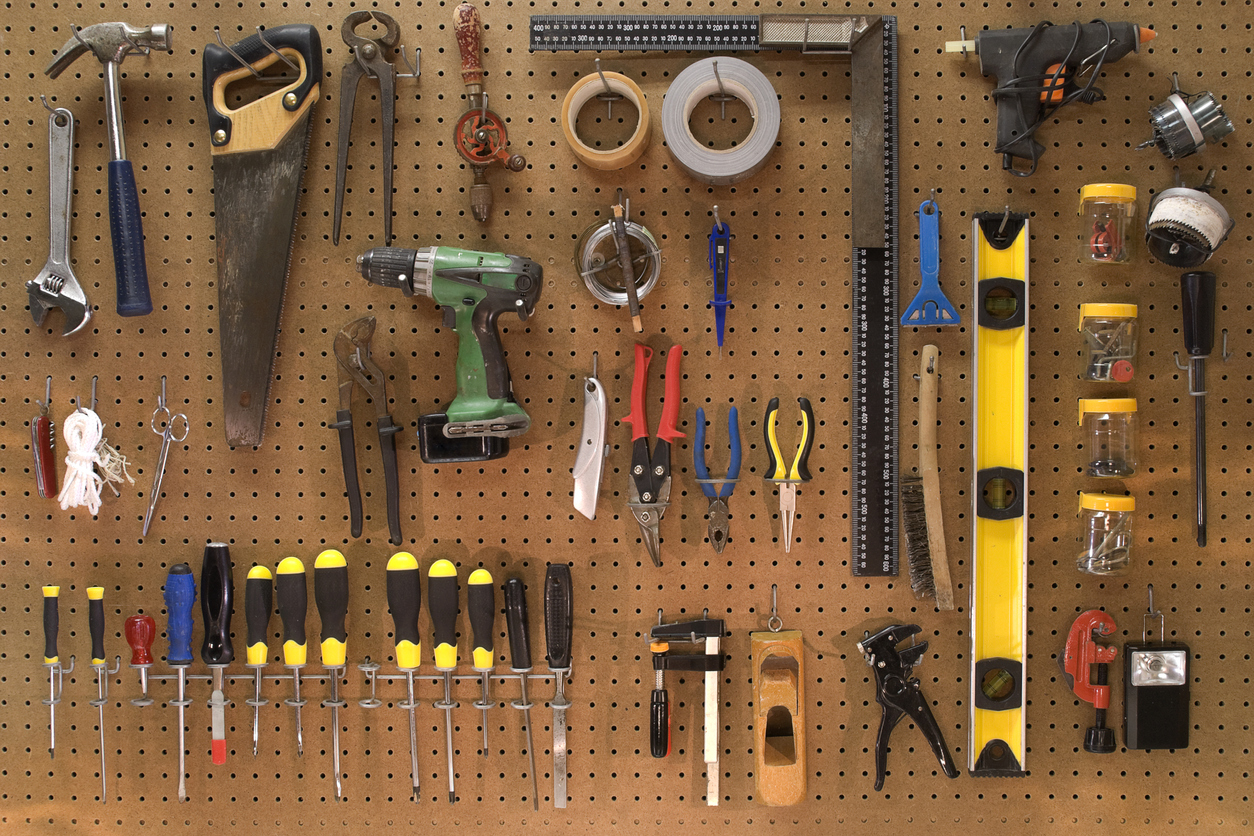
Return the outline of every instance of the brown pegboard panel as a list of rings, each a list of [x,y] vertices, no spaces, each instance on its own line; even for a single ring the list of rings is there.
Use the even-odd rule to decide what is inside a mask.
[[[12,833],[288,832],[299,827],[465,826],[504,831],[529,826],[564,832],[848,831],[1053,832],[1104,825],[1139,833],[1180,825],[1208,834],[1248,826],[1250,517],[1251,285],[1250,8],[1245,4],[875,4],[629,3],[646,12],[866,11],[900,16],[903,304],[914,294],[917,258],[912,211],[934,187],[942,209],[942,284],[970,317],[970,214],[1008,205],[1033,214],[1028,779],[946,781],[916,730],[897,728],[885,793],[872,792],[876,709],[872,679],[853,643],[892,620],[920,622],[931,647],[918,673],[958,763],[966,763],[967,609],[943,615],[913,601],[906,581],[854,581],[849,573],[849,64],[792,55],[748,56],[779,92],[783,124],[765,170],[739,186],[710,188],[683,175],[664,148],[658,114],[669,81],[699,55],[605,55],[602,62],[640,83],[654,111],[651,148],[626,172],[594,172],[578,164],[562,139],[557,110],[571,83],[593,70],[590,55],[528,53],[530,13],[623,11],[619,4],[483,3],[488,89],[529,169],[491,172],[497,203],[490,224],[475,224],[465,202],[471,175],[451,146],[450,131],[463,106],[449,4],[60,4],[36,0],[5,7],[0,317],[0,591],[0,822]],[[251,758],[245,667],[228,687],[228,765],[210,765],[206,684],[193,682],[188,716],[188,805],[178,805],[174,684],[153,682],[157,706],[135,709],[136,676],[124,666],[111,680],[105,719],[110,799],[102,808],[84,587],[105,586],[108,655],[127,655],[122,620],[145,611],[164,629],[160,589],[172,563],[198,565],[205,541],[230,542],[241,600],[246,567],[342,549],[350,562],[349,657],[396,668],[383,577],[390,553],[374,427],[359,432],[366,536],[350,541],[335,433],[334,333],[346,321],[372,313],[380,320],[374,347],[399,421],[403,535],[424,569],[441,556],[502,578],[517,572],[530,586],[535,658],[543,672],[539,595],[547,561],[571,563],[576,602],[568,810],[552,809],[550,679],[532,689],[541,811],[533,814],[514,685],[497,684],[488,760],[481,757],[475,683],[456,684],[457,806],[444,801],[444,733],[433,682],[419,685],[420,805],[411,802],[403,685],[379,683],[386,707],[364,711],[365,678],[350,667],[342,692],[344,804],[332,801],[329,715],[315,649],[306,672],[305,757],[296,758],[288,685],[266,682],[259,756]],[[264,25],[316,24],[326,51],[264,446],[231,451],[222,429],[211,161],[201,89],[201,51],[219,25],[228,44]],[[516,391],[534,421],[506,460],[471,466],[423,466],[412,430],[419,414],[439,410],[454,394],[455,339],[429,304],[365,285],[352,268],[355,255],[381,242],[377,92],[366,80],[357,99],[343,241],[330,244],[343,17],[361,7],[392,13],[409,48],[423,48],[421,79],[398,82],[395,228],[400,246],[452,245],[525,254],[545,266],[545,291],[533,320],[501,320]],[[620,186],[664,248],[663,280],[645,303],[646,342],[656,350],[684,346],[682,428],[691,436],[694,407],[707,407],[711,468],[726,466],[726,407],[739,405],[746,453],[726,552],[711,551],[687,441],[676,446],[673,503],[662,526],[664,567],[652,567],[625,506],[629,435],[616,424],[596,523],[573,513],[569,472],[579,434],[582,382],[596,350],[615,419],[628,412],[633,336],[624,313],[593,302],[572,268],[577,235],[606,212]],[[1213,89],[1238,125],[1231,139],[1179,165],[1191,181],[1212,165],[1237,230],[1212,263],[1234,358],[1210,371],[1211,545],[1192,544],[1191,405],[1171,353],[1181,348],[1178,273],[1141,257],[1129,268],[1083,268],[1076,257],[1078,187],[1099,180],[1136,184],[1143,219],[1150,193],[1172,183],[1172,166],[1155,152],[1132,150],[1148,133],[1146,109],[1166,96],[1175,69],[1185,90]],[[1141,404],[1143,470],[1127,484],[1138,500],[1134,572],[1106,583],[1074,571],[1079,460],[1076,305],[1117,299],[1141,305],[1142,349],[1133,392]],[[1106,71],[1104,104],[1069,108],[1041,131],[1048,151],[1035,178],[1009,178],[991,151],[995,113],[976,61],[942,53],[959,30],[1101,17],[1153,25],[1159,39]],[[1170,633],[1194,650],[1190,750],[1087,756],[1079,747],[1092,713],[1066,690],[1054,659],[1077,612],[1104,605],[1127,637],[1139,637],[1146,582],[1153,582]],[[100,64],[84,57],[54,82],[42,70],[76,25],[116,19],[174,25],[174,53],[128,58],[123,67],[127,142],[142,194],[155,313],[123,320],[114,313]],[[748,631],[764,627],[774,582],[785,624],[807,634],[810,799],[793,809],[767,810],[754,803]],[[723,679],[721,806],[705,807],[699,678],[671,677],[675,750],[665,762],[648,757],[649,627],[657,616],[696,617],[704,607],[728,622],[730,662]],[[92,518],[37,498],[28,427],[49,373],[58,425],[97,375],[105,433],[131,460],[136,483]],[[962,602],[970,571],[970,328],[902,333],[902,468],[914,467],[916,350],[929,340],[941,346],[941,449],[948,543]],[[23,289],[47,256],[47,133],[40,93],[77,115],[73,267],[98,310],[86,332],[63,340],[56,312],[44,329],[32,326]],[[782,552],[775,492],[763,484],[762,410],[773,395],[789,408],[800,394],[813,400],[819,427],[791,554]],[[48,761],[39,586],[62,584],[61,653],[79,657],[58,712],[58,757]],[[163,374],[192,431],[172,452],[151,537],[139,537],[159,441],[147,428]],[[715,352],[705,253],[713,203],[736,232],[726,350]],[[651,421],[660,414],[660,356],[651,370]],[[272,621],[270,673],[278,673],[278,619]],[[498,671],[507,666],[504,624],[498,620]],[[723,135],[711,108],[696,129]],[[590,126],[588,137],[614,142],[610,126]],[[470,674],[464,613],[460,672]],[[242,658],[242,605],[233,625]]]

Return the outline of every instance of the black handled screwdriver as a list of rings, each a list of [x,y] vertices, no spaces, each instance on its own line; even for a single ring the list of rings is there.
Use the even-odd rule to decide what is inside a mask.
[[[102,790],[101,801],[106,804],[107,794],[107,784],[104,717],[103,710],[107,700],[107,680],[110,673],[104,649],[104,638],[105,626],[103,601],[104,589],[98,586],[91,586],[87,590],[89,613],[89,627],[91,642],[91,663],[97,680],[98,698],[90,701],[91,705],[98,708],[98,717],[100,741],[101,773]]]
[[[421,664],[421,640],[418,624],[421,602],[421,588],[420,569],[416,558],[408,552],[398,552],[389,559],[386,573],[388,605],[394,621],[395,645],[398,668],[406,674],[407,686],[407,701],[399,706],[408,711],[413,801],[420,802],[420,782],[417,757],[414,674]]]
[[[282,623],[283,637],[283,658],[285,667],[292,672],[293,696],[285,701],[286,705],[294,708],[298,757],[303,756],[303,741],[301,709],[308,702],[300,696],[301,671],[307,662],[307,638],[305,624],[307,613],[308,596],[306,571],[302,561],[290,555],[282,560],[277,569],[276,590],[277,604]]]
[[[456,619],[458,611],[458,584],[455,566],[447,559],[436,560],[429,570],[428,590],[430,611],[434,636],[434,653],[436,670],[443,674],[444,697],[442,701],[435,703],[434,707],[445,712],[445,721],[449,802],[455,803],[455,777],[451,711],[458,705],[451,699],[451,676],[457,665]]]
[[[538,811],[538,786],[530,718],[531,703],[527,695],[528,679],[532,669],[529,630],[529,619],[524,582],[518,578],[509,578],[503,586],[512,672],[520,676],[520,700],[512,703],[513,707],[523,711],[527,750],[532,787],[533,810]]]
[[[201,650],[201,658],[210,669],[213,677],[212,692],[209,702],[212,725],[212,760],[215,765],[226,763],[224,673],[234,657],[230,624],[233,611],[234,591],[231,560],[228,546],[224,543],[210,543],[204,549],[200,587],[200,591],[205,632]]]
[[[1205,271],[1183,273],[1181,280],[1183,335],[1189,362],[1187,366],[1189,393],[1193,398],[1195,411],[1195,463],[1197,543],[1202,548],[1207,544],[1206,414],[1205,362],[1213,349],[1215,332],[1216,274]]]
[[[551,703],[553,715],[554,807],[566,808],[567,792],[566,785],[567,771],[566,710],[571,705],[564,692],[565,683],[571,669],[573,633],[573,597],[570,567],[565,564],[552,564],[546,570],[544,605],[547,663],[555,678],[555,693]]]
[[[257,757],[258,743],[259,708],[268,703],[261,695],[263,672],[269,660],[268,633],[273,610],[273,577],[269,569],[262,566],[253,566],[247,576],[245,590],[245,616],[247,627],[247,666],[254,671],[254,696],[246,702],[253,707],[253,755]]]
[[[482,695],[480,700],[474,704],[482,713],[483,756],[488,757],[488,710],[495,705],[490,698],[490,679],[494,668],[495,656],[493,639],[496,608],[492,575],[486,569],[476,569],[468,578],[468,614],[472,629],[472,654],[474,670],[480,674]]]
[[[323,701],[321,706],[332,708],[333,762],[336,802],[342,799],[338,710],[347,703],[339,698],[338,688],[346,665],[346,644],[347,636],[345,624],[348,601],[348,577],[346,559],[339,551],[332,549],[321,552],[315,562],[314,578],[315,600],[322,624],[321,657],[330,682],[331,691],[330,698]]]
[[[50,707],[50,743],[49,750],[50,758],[55,759],[56,731],[55,708],[60,703],[64,674],[73,671],[73,656],[68,669],[62,667],[58,652],[59,614],[59,586],[49,585],[42,587],[43,601],[43,622],[45,645],[43,664],[49,671],[49,698],[42,703]]]

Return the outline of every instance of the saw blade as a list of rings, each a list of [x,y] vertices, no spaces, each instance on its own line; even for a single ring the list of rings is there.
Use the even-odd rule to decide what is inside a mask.
[[[219,287],[219,316],[226,438],[231,447],[258,446],[262,442],[292,248],[311,125],[311,107],[273,149],[214,155],[214,175]]]

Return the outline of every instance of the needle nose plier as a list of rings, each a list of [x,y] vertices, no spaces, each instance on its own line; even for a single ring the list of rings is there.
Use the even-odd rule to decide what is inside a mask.
[[[369,316],[351,322],[340,329],[334,340],[334,351],[337,359],[339,404],[335,422],[329,427],[338,431],[342,463],[350,509],[351,534],[355,538],[362,534],[362,506],[358,477],[351,405],[354,384],[359,385],[375,405],[376,421],[385,476],[390,543],[401,545],[398,473],[395,435],[402,428],[394,424],[388,411],[385,378],[381,369],[372,361],[370,344],[376,325],[375,317]]]
[[[726,478],[712,479],[705,461],[705,410],[699,406],[696,412],[695,438],[693,448],[695,473],[703,494],[708,500],[708,534],[709,540],[716,553],[721,554],[729,537],[729,514],[728,501],[734,490],[740,472],[742,453],[737,407],[732,406],[729,413],[728,424],[730,455]]]
[[[776,431],[776,420],[779,409],[779,398],[772,398],[768,405],[764,422],[764,431],[768,461],[766,481],[776,483],[779,489],[781,533],[786,553],[790,552],[798,488],[801,483],[810,481],[812,477],[808,470],[808,457],[812,448],[815,421],[810,401],[802,396],[798,401],[802,414],[802,436],[790,468],[786,468],[785,462],[780,449]]]
[[[342,23],[342,38],[352,51],[352,57],[343,68],[341,76],[335,201],[333,231],[333,243],[338,245],[341,225],[348,152],[357,90],[363,76],[379,80],[380,123],[382,144],[384,245],[390,245],[392,234],[392,190],[396,79],[401,78],[418,78],[418,51],[410,73],[398,74],[394,65],[386,57],[387,50],[399,47],[400,58],[405,61],[405,48],[400,43],[400,29],[394,18],[380,11],[357,11],[348,15]],[[384,28],[383,36],[373,39],[357,35],[356,29],[372,20]]]
[[[633,444],[628,503],[639,525],[643,539],[655,566],[661,566],[659,524],[669,502],[671,486],[671,441],[685,436],[676,427],[680,403],[680,362],[683,349],[677,345],[668,351],[662,416],[656,434],[657,442],[650,455],[645,404],[648,368],[653,352],[647,345],[635,344],[635,367],[631,399],[631,413],[620,422],[632,424]]]

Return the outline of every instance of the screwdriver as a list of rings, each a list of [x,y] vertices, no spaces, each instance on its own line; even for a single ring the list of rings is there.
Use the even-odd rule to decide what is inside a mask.
[[[565,564],[552,564],[547,567],[544,594],[544,606],[547,664],[555,679],[555,693],[551,703],[553,718],[554,808],[565,808],[567,799],[566,780],[567,774],[566,709],[571,705],[564,692],[564,686],[571,669],[573,633],[573,598],[570,568]]]
[[[445,559],[439,559],[429,569],[428,593],[434,637],[434,654],[436,670],[443,674],[444,697],[442,701],[435,703],[434,707],[445,711],[445,720],[449,802],[455,803],[455,788],[453,738],[451,711],[459,705],[451,700],[451,675],[457,666],[456,621],[458,610],[458,584],[455,565]]]
[[[1195,464],[1197,544],[1203,548],[1207,542],[1206,414],[1205,361],[1213,349],[1215,330],[1216,278],[1212,272],[1199,271],[1182,274],[1181,281],[1183,335],[1189,362],[1187,367],[1189,392],[1194,401],[1195,415]]]
[[[493,643],[494,625],[496,610],[492,575],[485,569],[476,569],[468,578],[468,613],[472,628],[472,653],[474,669],[481,675],[482,699],[473,705],[482,712],[483,756],[488,757],[488,710],[495,705],[490,699],[490,678],[494,668],[495,657]]]
[[[137,707],[145,707],[154,703],[148,695],[148,670],[153,666],[153,658],[151,648],[156,635],[155,621],[149,615],[132,615],[126,619],[124,626],[126,639],[132,650],[132,656],[129,666],[139,671],[141,690],[141,696],[130,700],[131,704]]]
[[[209,702],[212,724],[212,760],[215,765],[226,763],[224,673],[233,659],[230,625],[233,608],[234,593],[231,560],[228,546],[223,543],[210,543],[204,549],[200,591],[205,632],[201,650],[201,658],[210,668],[213,679],[213,689]]]
[[[321,645],[322,664],[330,680],[331,696],[321,704],[332,709],[333,764],[336,798],[337,803],[342,797],[340,761],[338,710],[347,703],[339,698],[339,684],[346,665],[346,633],[345,622],[348,600],[348,575],[345,557],[338,550],[330,549],[324,551],[316,558],[314,576],[315,602],[322,622]]]
[[[421,663],[421,641],[418,623],[421,601],[421,585],[419,564],[413,555],[407,552],[398,552],[389,559],[386,572],[388,605],[394,621],[395,645],[398,668],[407,675],[407,701],[399,706],[408,711],[413,799],[417,804],[420,800],[416,731],[414,673]]]
[[[285,667],[292,672],[293,684],[293,697],[285,700],[285,704],[294,708],[298,757],[303,755],[303,742],[301,708],[308,702],[300,697],[301,671],[307,661],[307,640],[305,627],[308,594],[305,569],[302,562],[293,555],[283,559],[278,566],[276,585],[277,605],[283,627],[283,655]]]
[[[195,582],[189,564],[181,563],[172,567],[168,573],[164,594],[168,617],[167,634],[169,645],[167,664],[178,671],[178,700],[169,703],[179,708],[179,780],[178,795],[180,803],[187,800],[185,785],[185,708],[191,703],[186,698],[186,673],[193,660],[191,646],[193,627],[192,609],[196,596]]]
[[[91,642],[91,664],[96,676],[98,692],[98,698],[90,701],[90,705],[98,708],[102,789],[101,802],[107,804],[107,784],[104,719],[103,710],[107,700],[107,679],[110,673],[104,650],[104,609],[103,604],[104,588],[97,586],[87,588],[89,615],[89,627]]]
[[[254,708],[253,723],[253,755],[257,757],[258,741],[259,707],[269,703],[261,695],[263,671],[267,664],[269,655],[267,642],[269,625],[273,609],[273,581],[271,571],[261,566],[253,566],[246,577],[245,598],[245,615],[247,627],[247,666],[254,670],[254,697],[246,702]]]
[[[72,672],[74,665],[74,659],[72,655],[69,669],[63,669],[59,659],[57,644],[59,628],[59,586],[42,586],[42,593],[44,598],[43,621],[45,639],[44,666],[49,669],[49,677],[50,697],[42,702],[50,707],[50,758],[55,758],[55,707],[61,700],[64,673]]]
[[[530,719],[531,703],[527,695],[528,678],[532,669],[529,634],[528,609],[525,594],[525,585],[520,578],[509,578],[503,586],[512,672],[520,676],[520,700],[512,703],[513,707],[524,711],[524,724],[532,787],[533,810],[538,811],[538,788]]]

